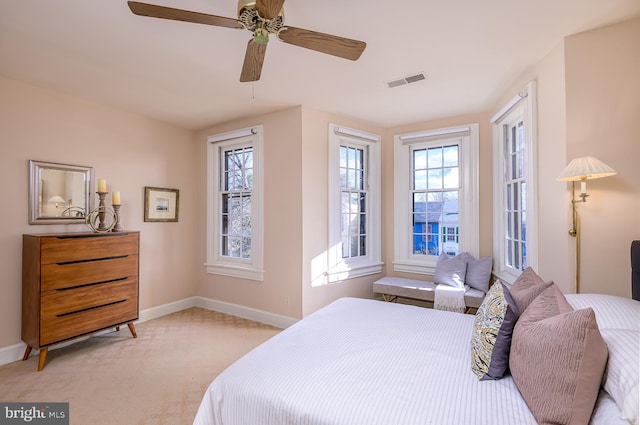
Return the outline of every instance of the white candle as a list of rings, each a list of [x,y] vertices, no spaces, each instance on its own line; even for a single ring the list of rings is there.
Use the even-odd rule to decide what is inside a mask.
[[[107,188],[106,181],[105,179],[99,179],[98,182],[98,186],[97,191],[100,192],[107,192]]]
[[[121,205],[121,203],[120,192],[113,192],[112,195],[112,205]]]

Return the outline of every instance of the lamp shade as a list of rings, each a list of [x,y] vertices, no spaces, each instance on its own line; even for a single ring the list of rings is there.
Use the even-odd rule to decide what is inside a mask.
[[[617,174],[615,170],[596,158],[587,156],[587,157],[576,158],[571,161],[557,178],[557,181],[583,181],[589,179],[603,178]]]
[[[65,203],[66,201],[61,196],[57,195],[55,195],[48,199],[48,202],[53,203]]]

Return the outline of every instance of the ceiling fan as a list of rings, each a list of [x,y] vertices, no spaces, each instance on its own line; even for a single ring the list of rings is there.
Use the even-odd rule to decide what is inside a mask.
[[[241,82],[259,81],[265,56],[269,35],[274,34],[277,38],[286,43],[354,61],[358,59],[366,47],[365,42],[284,25],[283,0],[238,0],[238,18],[236,19],[133,1],[128,1],[129,8],[136,15],[196,23],[238,29],[246,29],[254,33],[248,44],[240,77]]]

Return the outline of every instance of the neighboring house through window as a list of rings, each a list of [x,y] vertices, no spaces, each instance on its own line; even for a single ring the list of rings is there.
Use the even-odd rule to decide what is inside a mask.
[[[443,252],[450,256],[466,251],[477,257],[479,253],[478,168],[478,152],[479,146],[478,123],[464,126],[399,135],[394,138],[394,222],[395,227],[394,256],[394,270],[399,271],[426,274],[433,274],[438,256]]]
[[[505,282],[512,283],[527,266],[537,267],[537,191],[535,173],[537,166],[537,152],[535,104],[536,98],[535,83],[531,82],[513,100],[508,103],[490,121],[494,125],[493,134],[494,160],[493,170],[494,180],[493,186],[494,214],[494,273]]]
[[[263,266],[263,217],[262,130],[262,125],[208,137],[207,218],[207,272],[255,280],[262,280]]]
[[[329,220],[328,281],[332,282],[355,277],[382,272],[381,254],[380,183],[380,140],[379,136],[357,130],[341,127],[335,124],[329,124]]]

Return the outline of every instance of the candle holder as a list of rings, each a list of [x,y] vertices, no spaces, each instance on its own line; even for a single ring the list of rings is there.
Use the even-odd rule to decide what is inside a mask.
[[[122,228],[120,224],[120,212],[121,205],[119,204],[112,204],[113,209],[115,214],[115,224],[112,230],[112,232],[118,232],[122,231]]]
[[[108,192],[102,192],[98,191],[97,193],[99,198],[98,215],[98,222],[97,232],[103,232],[107,230],[104,218],[105,218],[105,198]]]

